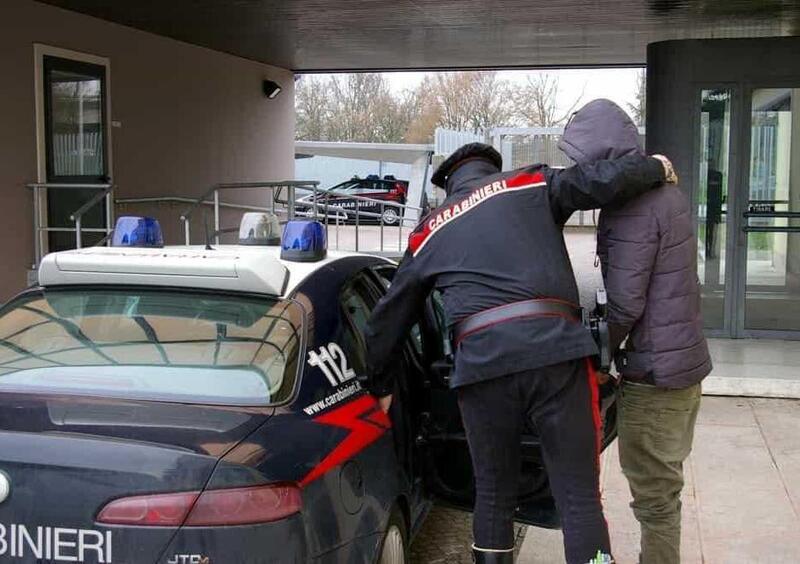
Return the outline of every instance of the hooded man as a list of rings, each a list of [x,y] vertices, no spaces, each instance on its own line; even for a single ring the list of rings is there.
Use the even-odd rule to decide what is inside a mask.
[[[696,270],[697,242],[694,232],[689,198],[678,187],[667,185],[651,191],[625,204],[616,203],[605,208],[600,214],[597,248],[608,298],[608,317],[611,348],[616,351],[627,337],[625,348],[616,357],[616,366],[622,377],[618,429],[620,462],[633,496],[632,509],[641,526],[641,564],[676,564],[680,562],[680,496],[683,485],[682,463],[690,453],[701,394],[701,381],[712,369],[700,311],[700,290]],[[566,127],[559,147],[576,162],[584,165],[643,153],[636,126],[624,111],[611,101],[601,99],[590,102],[576,113]]]
[[[520,438],[525,420],[533,423],[538,431],[552,491],[561,516],[568,563],[584,564],[599,554],[610,562],[610,546],[598,490],[599,419],[596,384],[586,359],[598,353],[590,333],[581,323],[576,284],[562,234],[563,225],[575,210],[592,208],[632,198],[664,183],[670,162],[638,154],[556,170],[540,164],[504,173],[499,153],[490,146],[477,143],[463,146],[440,165],[431,180],[448,192],[444,203],[421,221],[409,238],[409,247],[388,291],[373,311],[366,330],[368,387],[386,409],[393,389],[392,367],[431,290],[440,291],[453,336],[455,367],[449,383],[456,389],[473,464],[476,486],[476,503],[473,523],[475,560],[479,563],[509,563],[513,561],[513,524],[520,468]]]

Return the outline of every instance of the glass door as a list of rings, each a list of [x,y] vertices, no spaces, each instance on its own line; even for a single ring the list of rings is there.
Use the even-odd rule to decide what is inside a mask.
[[[800,331],[800,88],[759,88],[752,91],[750,113],[750,148],[748,173],[745,177],[747,204],[743,211],[741,221],[745,241],[738,255],[743,264],[744,276],[741,316],[737,325],[744,335],[768,331],[783,333]]]
[[[717,332],[728,331],[731,325],[728,313],[731,299],[729,280],[728,242],[730,238],[728,230],[734,228],[729,223],[729,174],[731,155],[731,134],[733,90],[721,88],[700,90],[700,122],[699,173],[695,197],[696,211],[696,228],[698,244],[698,276],[701,284],[702,310],[706,329]]]
[[[64,184],[100,184],[108,182],[106,94],[106,67],[86,62],[45,55],[43,59],[44,117],[47,183]],[[53,228],[73,228],[75,223],[69,217],[98,192],[94,189],[51,189],[47,191],[47,226]],[[73,232],[50,231],[48,238],[48,247],[51,252],[75,247],[75,236]],[[102,228],[105,224],[105,211],[103,205],[96,205],[83,216],[83,228]],[[90,232],[83,235],[84,245],[92,245],[102,238],[103,234]]]

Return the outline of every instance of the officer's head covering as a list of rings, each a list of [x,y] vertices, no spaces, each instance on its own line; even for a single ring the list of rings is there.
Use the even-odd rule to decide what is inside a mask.
[[[448,177],[454,173],[459,167],[469,161],[476,160],[485,160],[496,166],[498,170],[502,170],[502,158],[498,151],[491,146],[483,143],[470,143],[461,147],[453,153],[436,169],[431,178],[431,182],[435,185],[445,189]]]
[[[613,159],[632,153],[642,153],[643,151],[638,130],[634,122],[624,110],[612,101],[605,99],[597,99],[588,103],[574,114],[566,126],[558,147],[573,160],[579,164],[606,159]]]

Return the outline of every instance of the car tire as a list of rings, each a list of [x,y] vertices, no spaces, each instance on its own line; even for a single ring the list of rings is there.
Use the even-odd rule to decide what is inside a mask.
[[[384,224],[388,225],[392,225],[396,224],[399,220],[399,215],[396,209],[391,207],[385,209],[382,215],[382,219]]]
[[[396,506],[391,515],[382,541],[377,564],[407,564],[409,561],[409,552],[407,528],[402,514]]]

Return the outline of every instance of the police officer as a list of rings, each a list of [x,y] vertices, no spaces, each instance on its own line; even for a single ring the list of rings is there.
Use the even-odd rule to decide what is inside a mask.
[[[473,527],[476,563],[513,563],[513,522],[520,467],[520,436],[526,419],[538,429],[552,490],[562,521],[567,561],[571,564],[583,564],[600,555],[600,561],[611,561],[609,540],[599,495],[599,417],[596,384],[590,373],[587,358],[597,354],[596,346],[581,322],[576,284],[562,234],[564,224],[575,210],[595,208],[634,197],[664,183],[667,161],[636,154],[558,170],[540,164],[503,173],[501,157],[492,146],[476,143],[463,146],[440,165],[431,180],[448,194],[442,205],[424,218],[410,236],[408,249],[390,288],[373,312],[366,331],[370,390],[387,409],[394,383],[392,372],[409,331],[433,288],[441,292],[453,336],[455,366],[450,385],[456,390],[473,463],[477,491]]]

